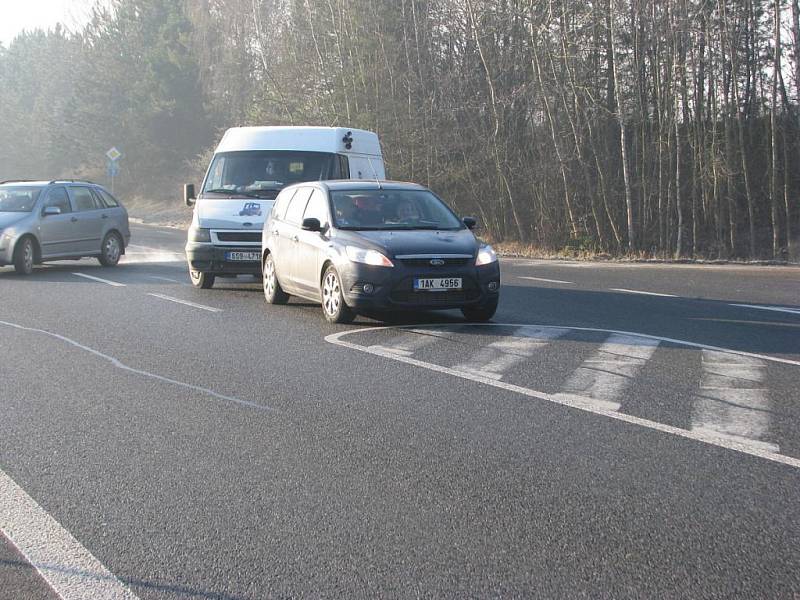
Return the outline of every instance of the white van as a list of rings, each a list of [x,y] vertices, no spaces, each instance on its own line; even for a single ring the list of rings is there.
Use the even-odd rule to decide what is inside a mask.
[[[191,281],[196,287],[211,288],[217,276],[259,275],[261,271],[261,231],[277,195],[284,186],[300,182],[340,179],[385,180],[385,170],[378,136],[372,132],[349,128],[315,127],[240,127],[227,130],[215,152],[198,195],[192,183],[184,185],[184,201],[189,206],[194,206],[193,220],[189,230],[186,251]]]

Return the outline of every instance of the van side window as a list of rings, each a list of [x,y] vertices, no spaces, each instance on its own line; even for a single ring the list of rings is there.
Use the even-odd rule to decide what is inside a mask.
[[[285,220],[290,223],[296,225],[300,225],[302,220],[302,215],[304,214],[307,203],[312,191],[312,188],[300,188],[291,200],[286,213]]]
[[[65,187],[55,187],[50,189],[45,206],[55,206],[59,208],[62,214],[72,212],[70,203]]]
[[[344,179],[350,179],[349,161],[347,156],[343,155],[338,155],[338,172],[335,176],[335,178]]]
[[[311,196],[302,219],[313,218],[319,219],[322,229],[326,228],[329,222],[329,212],[326,194],[317,189],[314,189]]]

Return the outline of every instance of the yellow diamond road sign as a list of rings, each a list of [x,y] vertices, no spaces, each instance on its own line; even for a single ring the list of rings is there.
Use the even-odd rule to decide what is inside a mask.
[[[122,155],[122,153],[115,147],[113,147],[107,151],[106,155],[111,161],[115,161],[119,159]]]

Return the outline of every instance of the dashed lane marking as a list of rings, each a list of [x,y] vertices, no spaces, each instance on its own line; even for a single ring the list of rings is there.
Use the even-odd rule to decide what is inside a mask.
[[[217,308],[195,303],[166,295],[157,293],[148,293],[147,295],[157,298],[180,304],[188,306],[194,308],[204,310],[210,312],[217,313],[222,312],[222,309]]]
[[[405,353],[396,353],[379,346],[366,346],[348,341],[345,337],[370,332],[394,329],[402,332],[409,327],[374,327],[345,331],[327,336],[325,340],[332,344],[421,368],[509,391],[533,398],[572,408],[661,432],[750,455],[800,469],[800,459],[777,453],[774,445],[760,441],[733,435],[726,431],[701,426],[691,429],[685,429],[639,417],[619,411],[617,403],[600,402],[596,399],[575,394],[551,394],[502,381],[494,375],[479,371],[466,371],[419,360]],[[608,334],[618,345],[621,340],[629,357],[624,361],[638,369],[643,364],[646,354],[651,354],[660,343],[667,343],[721,353],[730,356],[734,361],[747,358],[796,366],[800,366],[800,361],[739,351],[671,338],[624,331],[593,328],[520,324],[503,324],[487,323],[471,325],[475,327],[494,327],[515,328],[536,327],[543,329],[591,332]],[[413,331],[437,332],[439,338],[450,339],[438,325],[423,326],[415,325]],[[630,340],[636,340],[637,350],[630,352]],[[621,370],[623,361],[621,356],[617,368]]]
[[[97,277],[78,272],[74,272],[73,275],[80,277],[97,282],[106,284],[111,286],[118,287],[126,287],[126,285],[121,283]]]
[[[0,469],[0,529],[62,600],[82,600],[88,598],[99,600],[137,600],[137,596],[126,586],[3,471]]]
[[[770,306],[758,305],[741,304],[729,303],[730,306],[760,310],[800,315],[800,309],[796,309]]]
[[[528,276],[517,276],[518,279],[537,281],[549,283],[561,284],[570,285],[574,285],[574,282],[567,281],[561,280],[544,278]]]
[[[659,293],[647,291],[627,289],[623,288],[610,288],[610,291],[614,291],[619,292],[633,294],[653,296],[660,297],[677,297],[676,295],[663,293]]]

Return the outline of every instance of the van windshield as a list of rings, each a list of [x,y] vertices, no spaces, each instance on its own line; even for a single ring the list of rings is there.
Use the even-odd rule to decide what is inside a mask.
[[[336,155],[331,153],[325,153],[294,151],[240,151],[215,154],[203,188],[203,194],[236,194],[269,198],[275,198],[280,189],[294,183],[336,178],[338,174]]]

